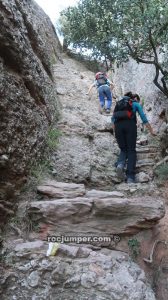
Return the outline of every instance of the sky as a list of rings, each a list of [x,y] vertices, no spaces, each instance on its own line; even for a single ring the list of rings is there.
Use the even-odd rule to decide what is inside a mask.
[[[73,6],[79,1],[77,0],[35,0],[35,2],[37,2],[40,7],[41,5],[41,7],[50,18],[54,25],[55,25],[57,20],[58,20],[59,16],[59,12],[65,8],[69,6]]]

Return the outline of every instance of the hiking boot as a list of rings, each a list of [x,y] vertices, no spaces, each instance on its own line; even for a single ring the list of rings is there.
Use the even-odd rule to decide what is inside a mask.
[[[110,109],[106,109],[106,113],[109,114],[110,113]]]
[[[127,178],[127,184],[135,183],[135,180],[132,178]]]
[[[116,169],[117,177],[122,180],[125,180],[124,168],[123,165],[119,164]]]

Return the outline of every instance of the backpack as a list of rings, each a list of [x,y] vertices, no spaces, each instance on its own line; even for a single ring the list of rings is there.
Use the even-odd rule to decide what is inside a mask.
[[[135,119],[136,121],[136,115],[133,111],[132,109],[132,105],[134,101],[134,100],[127,96],[124,96],[122,99],[117,102],[114,111],[113,116],[116,120],[117,121],[129,119]]]
[[[95,77],[97,81],[98,86],[100,86],[106,84],[107,84],[107,79],[106,74],[102,72],[98,72]]]

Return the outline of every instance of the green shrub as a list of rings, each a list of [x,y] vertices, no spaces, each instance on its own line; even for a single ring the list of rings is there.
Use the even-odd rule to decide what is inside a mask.
[[[136,259],[140,253],[140,242],[135,238],[131,239],[129,239],[128,244],[130,252],[131,255],[133,259]]]
[[[157,175],[158,179],[162,180],[165,181],[163,180],[168,180],[168,164],[166,163],[167,164],[163,164],[159,166],[156,168],[155,173]]]
[[[31,176],[37,179],[37,181],[40,181],[44,175],[46,175],[50,169],[50,164],[49,160],[42,160],[37,162],[36,162],[33,166],[31,170]]]
[[[58,129],[52,128],[48,131],[48,134],[46,140],[47,146],[48,146],[50,150],[55,150],[55,149],[58,145],[58,139],[61,135],[61,133]]]

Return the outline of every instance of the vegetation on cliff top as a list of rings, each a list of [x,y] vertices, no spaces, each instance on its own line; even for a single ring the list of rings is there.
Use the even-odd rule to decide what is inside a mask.
[[[60,29],[68,45],[71,44],[77,48],[86,48],[92,50],[92,55],[97,58],[103,56],[111,61],[111,62],[116,61],[119,63],[126,61],[130,56],[139,63],[143,63],[155,66],[155,76],[153,80],[154,84],[158,87],[161,92],[168,97],[168,60],[167,56],[168,36],[168,0],[120,0],[81,0],[76,7],[70,7],[63,11],[62,11],[60,19]]]

